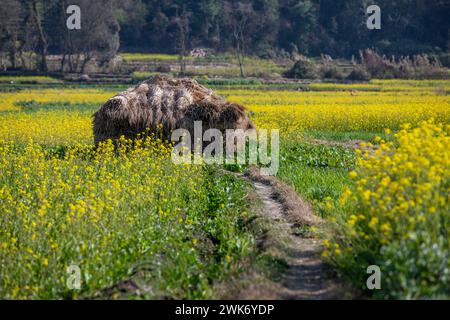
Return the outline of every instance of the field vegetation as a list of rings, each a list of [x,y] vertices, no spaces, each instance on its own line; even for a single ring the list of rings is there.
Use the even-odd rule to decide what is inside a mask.
[[[250,186],[221,169],[202,165],[177,166],[170,161],[169,146],[153,137],[132,146],[126,140],[114,155],[110,143],[93,150],[92,113],[116,91],[125,87],[55,85],[51,87],[18,85],[12,90],[0,85],[0,229],[0,296],[4,298],[68,298],[91,297],[127,278],[142,266],[145,282],[153,289],[142,294],[147,297],[198,298],[215,298],[214,285],[250,268],[258,251],[253,231],[248,226],[253,216],[253,208],[245,201]],[[447,296],[450,282],[449,231],[449,135],[450,113],[448,97],[450,83],[446,81],[373,80],[362,84],[310,84],[297,90],[274,90],[269,86],[255,84],[256,88],[222,87],[217,92],[231,101],[245,104],[257,128],[276,128],[281,130],[280,170],[277,175],[313,205],[315,213],[328,222],[315,235],[324,238],[324,256],[344,278],[364,290],[367,264],[379,264],[383,270],[383,289],[375,297],[409,298]],[[67,289],[65,283],[66,267],[78,264],[83,271],[83,289],[79,292]]]

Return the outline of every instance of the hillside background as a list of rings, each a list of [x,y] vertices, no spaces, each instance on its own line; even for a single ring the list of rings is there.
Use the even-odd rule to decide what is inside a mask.
[[[174,64],[158,68],[147,65],[122,66],[122,62],[149,60],[164,61],[181,59],[177,73],[192,75],[209,75],[211,72],[186,72],[189,58],[200,48],[200,56],[210,58],[195,66],[216,68],[213,73],[219,76],[228,74],[220,68],[242,67],[232,75],[272,77],[274,73],[280,75],[289,67],[303,56],[342,59],[353,62],[361,58],[360,49],[371,49],[387,61],[420,54],[427,54],[425,64],[419,59],[406,64],[416,65],[438,64],[448,67],[450,63],[448,51],[450,44],[450,1],[444,0],[427,1],[423,0],[379,0],[375,1],[361,0],[227,0],[223,1],[215,0],[127,0],[123,1],[109,0],[90,1],[86,0],[3,0],[0,9],[0,68],[3,72],[31,70],[44,72],[83,73],[96,73],[169,72],[174,70]],[[243,72],[243,57],[250,57],[275,61],[277,65],[265,66],[263,74]],[[366,9],[374,3],[381,8],[381,30],[369,30],[366,25],[367,17]],[[65,25],[70,15],[66,11],[69,5],[75,4],[81,8],[81,30],[69,30]],[[119,53],[153,53],[175,55],[154,57],[122,56],[118,58]],[[246,66],[255,67],[259,63],[249,60]]]

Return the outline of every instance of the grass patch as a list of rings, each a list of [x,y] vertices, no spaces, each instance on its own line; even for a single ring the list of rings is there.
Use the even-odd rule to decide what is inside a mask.
[[[132,61],[153,61],[151,60],[158,61],[174,61],[179,59],[178,55],[167,54],[149,53],[121,53],[120,55],[123,59],[123,60],[127,62]],[[191,57],[185,57],[185,59],[191,59]]]
[[[52,84],[61,83],[61,81],[57,79],[51,77],[45,76],[0,76],[0,83],[17,84]]]
[[[379,132],[354,131],[345,132],[337,131],[328,131],[318,130],[316,131],[310,131],[306,132],[306,135],[312,138],[326,140],[343,142],[353,140],[374,141],[375,136],[379,136],[385,138],[383,133]]]
[[[313,203],[317,214],[323,217],[330,216],[340,197],[344,188],[350,185],[351,181],[348,177],[348,171],[355,166],[355,155],[353,151],[340,147],[336,147],[308,144],[298,141],[282,143],[280,167],[278,177],[295,188],[297,192]]]
[[[71,103],[67,102],[53,103],[40,103],[34,100],[29,101],[19,101],[13,104],[20,107],[22,111],[30,112],[43,111],[55,111],[62,110],[66,111],[87,112],[93,113],[98,108],[98,104],[82,103]]]

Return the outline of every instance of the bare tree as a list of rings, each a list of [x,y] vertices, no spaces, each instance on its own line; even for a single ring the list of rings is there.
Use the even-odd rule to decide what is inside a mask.
[[[246,46],[247,36],[250,31],[249,28],[251,19],[254,12],[251,3],[235,2],[227,2],[224,4],[224,8],[226,19],[228,24],[231,28],[233,36],[233,40],[236,58],[237,58],[240,70],[240,75],[243,79],[245,77],[244,68],[244,62],[246,51]]]
[[[40,56],[40,60],[39,65],[41,71],[46,72],[48,71],[47,61],[48,47],[47,35],[46,35],[43,24],[46,7],[45,1],[32,0],[29,6],[31,17],[37,32],[38,39],[37,48]]]
[[[119,47],[119,25],[114,15],[116,7],[115,1],[100,0],[93,2],[89,0],[71,0],[69,4],[75,4],[80,6],[82,15],[80,30],[68,30],[65,26],[65,21],[63,29],[65,31],[60,35],[62,58],[60,69],[64,70],[66,63],[70,72],[79,72],[84,73],[89,63],[95,59],[102,64],[109,62],[116,54]],[[60,8],[64,13],[69,1],[61,0]]]
[[[176,27],[176,49],[178,50],[179,54],[180,71],[180,75],[185,75],[186,71],[186,58],[188,50],[188,44],[190,33],[190,25],[189,27],[191,13],[186,10],[184,5],[183,5],[180,13],[180,7],[175,5],[175,17],[173,21]]]
[[[23,12],[20,2],[17,0],[5,0],[0,7],[0,50],[8,52],[9,58],[11,64],[14,69],[18,67],[19,40],[22,25],[21,20]]]

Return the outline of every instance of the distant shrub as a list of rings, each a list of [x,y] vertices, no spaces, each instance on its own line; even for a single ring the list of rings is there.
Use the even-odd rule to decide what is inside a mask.
[[[133,82],[137,82],[145,80],[155,76],[160,75],[160,72],[144,72],[136,71],[132,73],[132,80]]]
[[[278,54],[277,49],[266,43],[260,45],[259,46],[256,51],[258,55],[259,58],[264,59],[274,59],[278,57]]]
[[[163,64],[165,65],[159,65],[156,69],[155,71],[157,72],[164,73],[170,73],[172,71],[170,65],[169,65]]]
[[[442,65],[447,68],[450,68],[450,53],[442,53],[444,54],[440,54],[438,57],[439,60]]]
[[[366,69],[370,73],[371,77],[376,78],[389,79],[394,78],[395,66],[394,62],[388,59],[384,56],[381,56],[372,50],[368,49],[360,50],[360,56],[362,64]]]
[[[393,57],[389,59],[385,56],[381,56],[372,50],[368,49],[360,51],[361,62],[370,74],[372,78],[385,79],[401,78],[412,79],[446,79],[450,77],[449,70],[443,67],[439,60],[435,57],[431,57],[425,54],[415,55],[411,57],[407,56],[398,58]]]
[[[317,66],[315,62],[303,56],[300,56],[299,60],[297,61],[291,69],[284,73],[284,77],[285,76],[289,78],[304,79],[317,79],[319,76],[319,71]]]
[[[371,78],[371,76],[364,66],[358,65],[352,71],[347,77],[346,79],[348,80],[355,81],[369,81]]]
[[[341,70],[337,67],[333,65],[325,65],[327,66],[323,66],[320,71],[321,73],[321,77],[325,79],[330,79],[341,80],[345,78],[345,76]]]

